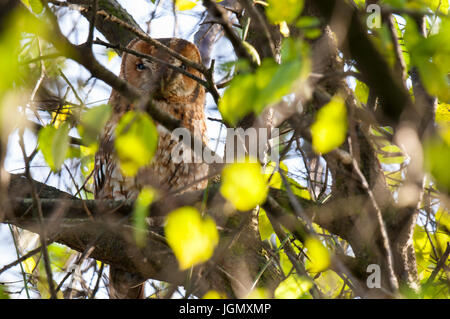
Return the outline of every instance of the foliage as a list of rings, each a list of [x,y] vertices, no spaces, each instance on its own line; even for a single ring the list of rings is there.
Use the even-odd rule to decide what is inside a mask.
[[[449,204],[450,188],[450,33],[449,2],[445,0],[379,0],[386,13],[394,9],[391,21],[371,30],[363,23],[368,15],[365,1],[355,1],[358,20],[335,16],[330,19],[320,7],[325,1],[295,0],[247,1],[256,7],[259,15],[252,16],[249,9],[237,15],[221,6],[221,1],[210,1],[232,17],[230,21],[213,21],[200,0],[175,0],[169,4],[183,29],[183,16],[198,18],[195,31],[205,24],[232,22],[233,34],[224,28],[236,55],[222,56],[220,44],[216,45],[216,67],[203,72],[207,92],[217,90],[213,77],[225,79],[216,105],[208,105],[229,129],[240,125],[251,116],[257,117],[272,107],[280,129],[279,162],[260,163],[251,158],[224,165],[217,177],[217,190],[211,180],[203,194],[203,201],[180,208],[176,200],[165,203],[170,209],[159,234],[152,234],[175,255],[180,271],[187,270],[186,287],[195,289],[191,276],[199,268],[209,275],[211,264],[230,277],[250,269],[258,269],[250,275],[251,287],[244,296],[251,298],[305,299],[316,298],[360,298],[354,280],[365,289],[366,266],[381,259],[378,244],[384,240],[369,227],[386,227],[391,250],[399,248],[393,237],[401,237],[400,225],[411,232],[400,248],[413,254],[418,269],[408,269],[410,278],[418,277],[417,283],[398,275],[400,288],[390,292],[394,297],[450,299],[449,275],[450,223]],[[158,127],[166,124],[135,108],[142,101],[135,99],[116,127],[106,127],[114,132],[113,141],[101,141],[102,133],[114,112],[104,100],[92,102],[88,94],[100,86],[94,80],[100,79],[118,91],[133,96],[108,70],[122,53],[113,45],[103,50],[106,68],[96,61],[102,54],[92,54],[89,42],[74,47],[56,31],[55,17],[61,24],[64,19],[53,14],[55,6],[39,0],[21,0],[22,5],[0,22],[0,160],[3,167],[9,158],[20,153],[20,166],[30,168],[33,177],[45,175],[42,165],[50,170],[50,181],[81,199],[93,199],[93,168],[100,141],[113,148],[123,175],[132,180],[151,164],[158,145]],[[102,265],[60,244],[52,243],[46,248],[51,264],[46,265],[41,251],[19,263],[22,276],[19,286],[41,298],[50,298],[50,283],[63,288],[56,293],[57,298],[73,295],[79,282],[84,291],[79,297],[90,297],[96,278],[100,283]],[[150,239],[149,214],[153,207],[173,195],[165,190],[143,185],[127,220],[132,236],[123,240],[142,250]],[[239,238],[248,235],[237,221],[249,211],[257,213],[258,256],[264,261],[254,267],[240,268],[232,275],[222,265],[251,255],[253,247]],[[38,246],[32,235],[24,231],[10,232],[18,258]],[[364,56],[379,57],[389,70],[382,73],[383,66],[361,58],[356,47],[365,37],[369,40],[361,50]],[[221,299],[229,296],[216,286],[197,297]],[[391,92],[378,73],[391,76],[402,92]],[[390,95],[401,94],[411,102],[400,105],[385,104]],[[220,240],[231,237],[226,257],[217,256]],[[0,299],[13,297],[12,283],[0,286]],[[340,266],[350,259],[359,272],[350,274]],[[265,286],[268,273],[280,275],[271,289]],[[122,36],[98,28],[111,43]],[[58,224],[62,205],[45,222]],[[393,106],[403,109],[400,117],[385,116]],[[411,225],[403,225],[405,211],[417,217]],[[73,67],[77,62],[91,73],[87,76]],[[13,223],[1,211],[0,222]],[[1,192],[7,192],[2,170]],[[406,128],[411,130],[406,138],[400,133]],[[86,219],[93,218],[86,205]],[[424,122],[432,111],[432,123]],[[62,282],[67,273],[71,282]],[[314,2],[317,10],[307,10]]]

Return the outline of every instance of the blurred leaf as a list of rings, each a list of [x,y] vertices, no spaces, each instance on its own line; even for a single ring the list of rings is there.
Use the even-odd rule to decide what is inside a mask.
[[[299,16],[303,9],[304,0],[267,0],[268,5],[266,8],[266,13],[269,20],[272,24],[277,24],[286,21],[287,24],[291,23]]]
[[[46,162],[49,166],[53,172],[59,171],[67,155],[69,147],[69,126],[67,122],[63,122],[58,129],[52,125],[48,125],[44,127],[39,131],[38,140],[39,144],[38,148],[42,153]]]
[[[155,190],[148,187],[144,187],[140,192],[135,202],[133,212],[134,239],[138,247],[144,247],[146,242],[146,235],[147,225],[146,218],[148,217],[150,205],[154,201],[156,194]]]
[[[70,105],[64,105],[60,110],[56,112],[52,112],[52,122],[54,123],[53,125],[57,128],[59,128],[60,125],[67,120],[67,118],[71,113],[71,109]]]
[[[285,37],[289,37],[290,33],[289,27],[288,26],[286,22],[287,21],[283,21],[279,23],[279,25],[280,33]]]
[[[140,168],[149,165],[157,148],[158,138],[157,130],[150,117],[147,113],[139,113],[132,111],[128,111],[120,120],[115,131],[116,132],[115,147],[119,158],[120,166],[122,173],[127,176],[135,176]]]
[[[229,201],[233,204],[235,208],[241,211],[249,211],[265,201],[268,191],[267,183],[264,176],[261,171],[262,169],[259,163],[255,162],[246,162],[244,163],[235,163],[227,165],[222,172],[222,183],[220,189],[221,194]]]
[[[2,284],[0,284],[0,299],[10,299],[10,296],[6,293],[4,288],[6,287]]]
[[[321,273],[319,277],[314,279],[314,281],[318,287],[325,296],[323,297],[332,299],[336,298],[340,295],[344,282],[342,278],[333,271],[328,270]]]
[[[204,299],[226,299],[226,295],[225,295],[214,290],[210,290],[201,298]]]
[[[427,171],[429,171],[434,178],[438,186],[443,188],[447,191],[450,191],[450,169],[449,171],[448,166],[450,155],[450,145],[445,142],[445,141],[438,137],[435,137],[425,142],[424,149],[425,160],[425,164]]]
[[[314,150],[318,153],[325,154],[338,147],[345,141],[347,130],[347,112],[344,100],[338,96],[334,96],[331,101],[320,109],[317,113],[315,122],[311,125],[312,142]]]
[[[320,26],[321,25],[320,20],[316,17],[306,16],[302,16],[297,20],[296,25],[299,28],[315,28]]]
[[[100,134],[103,130],[103,129],[111,115],[111,108],[107,103],[102,105],[96,106],[89,108],[81,114],[80,123],[77,128],[82,138],[86,145],[91,145],[98,142]]]
[[[266,289],[259,287],[254,289],[244,298],[247,299],[271,299],[270,294]]]
[[[32,11],[37,14],[43,13],[44,7],[41,1],[39,0],[28,0],[30,6]]]
[[[321,272],[325,270],[329,267],[331,259],[328,251],[322,243],[317,239],[312,237],[308,237],[305,243],[305,247],[307,250],[307,254],[309,258],[309,262],[307,262],[308,266],[309,264],[308,271],[315,273]]]
[[[442,208],[441,206],[436,213],[435,217],[436,219],[436,223],[437,223],[439,228],[445,229],[448,231],[450,231],[450,213]]]
[[[309,291],[312,288],[313,284],[307,277],[299,276],[295,274],[291,274],[283,281],[279,285],[276,289],[274,294],[276,299],[289,299],[310,298]]]
[[[214,250],[218,243],[219,235],[215,223],[211,217],[202,218],[201,214],[194,207],[183,207],[173,211],[168,215],[166,224],[164,228],[167,241],[174,253],[179,263],[180,269],[185,270],[197,264],[207,261],[213,254]]]

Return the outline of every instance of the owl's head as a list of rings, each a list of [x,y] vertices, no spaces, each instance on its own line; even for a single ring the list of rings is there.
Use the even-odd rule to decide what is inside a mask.
[[[205,89],[194,80],[161,63],[149,61],[131,54],[125,53],[122,60],[122,75],[128,82],[142,91],[152,94],[155,99],[162,99],[173,102],[182,101],[188,97],[199,94]],[[183,69],[201,78],[203,77],[200,72],[185,65],[180,61],[165,52],[142,40],[133,40],[128,46],[128,48],[144,54],[150,55]],[[185,40],[176,38],[163,38],[158,40],[163,44],[194,62],[201,63],[201,57],[199,51],[195,45]]]

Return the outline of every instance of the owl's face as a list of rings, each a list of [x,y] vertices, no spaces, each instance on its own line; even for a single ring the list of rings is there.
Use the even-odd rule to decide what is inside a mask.
[[[166,100],[170,102],[184,101],[185,98],[195,94],[199,90],[203,90],[203,87],[194,80],[158,62],[152,62],[133,55],[125,53],[123,57],[122,68],[122,72],[125,78],[128,82],[144,92],[148,92],[156,99]],[[201,78],[200,72],[185,65],[180,61],[163,51],[142,40],[138,40],[128,46],[131,49],[158,58],[183,69]],[[166,38],[162,39],[158,39],[161,43],[169,47],[194,62],[201,63],[201,56],[196,46],[186,40],[174,38]]]

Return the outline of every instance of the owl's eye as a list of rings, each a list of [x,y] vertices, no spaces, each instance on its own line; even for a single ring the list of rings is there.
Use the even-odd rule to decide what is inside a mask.
[[[143,71],[142,70],[146,69],[146,66],[142,63],[140,63],[136,65],[137,70]]]
[[[180,66],[181,69],[186,70],[187,68],[185,64],[183,62]]]

